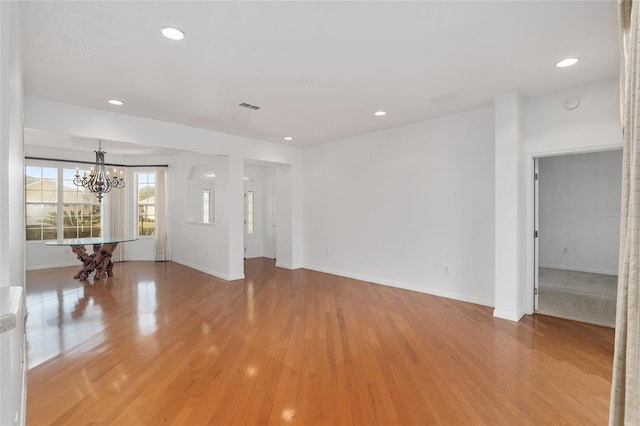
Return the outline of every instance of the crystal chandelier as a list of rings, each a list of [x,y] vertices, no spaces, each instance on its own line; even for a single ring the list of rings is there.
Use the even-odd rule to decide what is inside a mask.
[[[108,193],[112,188],[121,188],[125,187],[125,182],[122,176],[122,171],[120,171],[121,177],[116,176],[117,170],[114,168],[112,177],[106,169],[104,156],[106,152],[101,150],[101,139],[99,142],[99,149],[95,151],[96,157],[95,165],[91,169],[88,176],[85,170],[83,177],[80,175],[77,167],[76,169],[76,173],[73,181],[76,186],[87,188],[92,192],[96,193],[98,199],[101,204],[101,202],[104,194]]]

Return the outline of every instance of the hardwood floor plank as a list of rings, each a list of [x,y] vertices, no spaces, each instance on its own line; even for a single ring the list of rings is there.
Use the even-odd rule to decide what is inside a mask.
[[[517,323],[494,318],[491,308],[306,270],[292,271],[276,268],[272,259],[247,259],[244,280],[226,282],[175,263],[127,262],[116,265],[115,276],[91,285],[72,279],[76,267],[27,272],[28,393],[27,424],[205,425],[299,424],[303,425],[522,424],[603,424],[607,422],[614,333],[612,329],[543,316],[527,316]]]

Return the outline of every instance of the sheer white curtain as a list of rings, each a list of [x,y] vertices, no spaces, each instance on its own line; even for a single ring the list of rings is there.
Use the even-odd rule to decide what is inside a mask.
[[[125,237],[129,235],[129,222],[130,210],[128,192],[126,188],[112,189],[108,194],[109,224],[108,229],[111,237]],[[112,256],[112,261],[116,262],[126,260],[126,246],[128,245],[123,243],[118,245]],[[125,180],[127,186],[136,184],[129,182],[129,174],[127,168],[122,168],[123,173],[122,176]]]
[[[156,261],[167,261],[167,238],[166,215],[165,187],[166,175],[166,169],[163,167],[159,167],[156,171],[155,205],[156,215]]]
[[[614,425],[640,425],[640,245],[640,59],[638,55],[640,39],[640,5],[638,0],[620,0],[619,5],[620,20],[622,33],[623,61],[621,73],[621,90],[624,150],[623,159],[622,212],[615,347],[609,424]]]

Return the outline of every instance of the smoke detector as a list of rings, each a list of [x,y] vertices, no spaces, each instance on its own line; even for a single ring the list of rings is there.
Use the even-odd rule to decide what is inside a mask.
[[[566,110],[573,110],[577,108],[579,106],[580,102],[579,98],[575,97],[571,97],[564,100],[563,105]]]

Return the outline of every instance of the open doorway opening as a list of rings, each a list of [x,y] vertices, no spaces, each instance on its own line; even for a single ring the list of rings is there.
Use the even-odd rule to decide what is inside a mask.
[[[536,261],[534,265],[534,307],[536,312],[575,320],[613,327],[615,319],[619,242],[622,150],[605,151],[535,158],[536,179],[534,193],[536,234],[535,241]]]
[[[276,167],[252,164],[245,164],[244,173],[244,259],[263,257],[275,259],[277,255],[276,232]]]

